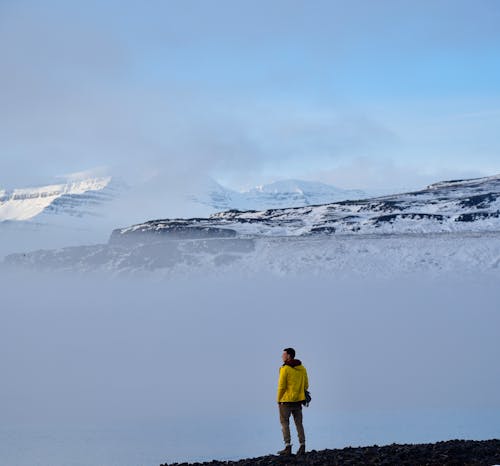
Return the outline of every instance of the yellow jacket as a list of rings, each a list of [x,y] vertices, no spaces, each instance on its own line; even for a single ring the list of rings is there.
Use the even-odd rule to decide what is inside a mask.
[[[277,395],[277,402],[296,402],[305,400],[305,390],[309,388],[307,372],[304,366],[297,360],[293,360],[291,365],[284,365],[280,367],[279,376]]]

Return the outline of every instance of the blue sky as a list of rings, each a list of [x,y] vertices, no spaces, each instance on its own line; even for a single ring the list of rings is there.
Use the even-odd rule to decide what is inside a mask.
[[[349,188],[412,188],[445,178],[476,176],[500,173],[500,4],[497,0],[461,1],[260,1],[38,2],[0,1],[0,179],[0,187],[39,183],[58,175],[99,167],[129,178],[159,172],[181,185],[208,175],[237,189],[288,177],[318,180]]]

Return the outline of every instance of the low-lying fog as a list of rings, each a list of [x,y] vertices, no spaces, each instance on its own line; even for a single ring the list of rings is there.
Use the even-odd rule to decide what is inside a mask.
[[[380,281],[338,280],[334,277],[314,278],[232,277],[153,282],[144,280],[93,278],[10,273],[1,277],[0,344],[0,464],[15,466],[154,466],[167,461],[240,458],[275,453],[282,445],[275,395],[282,348],[292,345],[308,370],[313,401],[304,413],[308,449],[316,449],[398,442],[423,442],[458,438],[481,439],[497,437],[500,427],[500,372],[498,368],[500,315],[498,308],[500,289],[493,277],[457,277]]]

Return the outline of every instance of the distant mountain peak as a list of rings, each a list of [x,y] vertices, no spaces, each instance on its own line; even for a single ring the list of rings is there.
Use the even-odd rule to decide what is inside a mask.
[[[366,192],[359,190],[351,190],[341,189],[334,186],[319,182],[294,179],[285,179],[266,184],[262,184],[243,191],[237,191],[226,188],[213,180],[206,190],[198,195],[189,197],[194,201],[211,207],[216,210],[263,210],[275,208],[298,207],[339,201],[349,199],[356,199],[367,197]]]

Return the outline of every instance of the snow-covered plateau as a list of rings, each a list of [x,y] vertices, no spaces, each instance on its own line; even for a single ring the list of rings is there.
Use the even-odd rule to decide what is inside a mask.
[[[111,239],[116,242],[131,236],[146,235],[160,235],[178,237],[187,237],[191,234],[201,235],[203,229],[207,236],[218,236],[221,229],[227,230],[225,235],[246,236],[308,236],[318,234],[352,234],[409,233],[465,232],[476,231],[500,231],[500,175],[484,178],[443,182],[431,185],[425,189],[413,192],[360,200],[350,200],[313,206],[257,211],[241,211],[233,210],[217,213],[205,218],[155,220],[114,231]]]
[[[8,255],[3,265],[83,271],[99,270],[123,273],[161,272],[167,274],[187,273],[214,274],[228,271],[291,274],[303,272],[378,276],[417,272],[466,271],[473,273],[479,271],[498,273],[500,268],[500,175],[485,178],[437,183],[421,191],[357,201],[347,201],[317,206],[259,211],[227,211],[204,218],[155,220],[120,229],[114,230],[107,244],[72,247]]]

